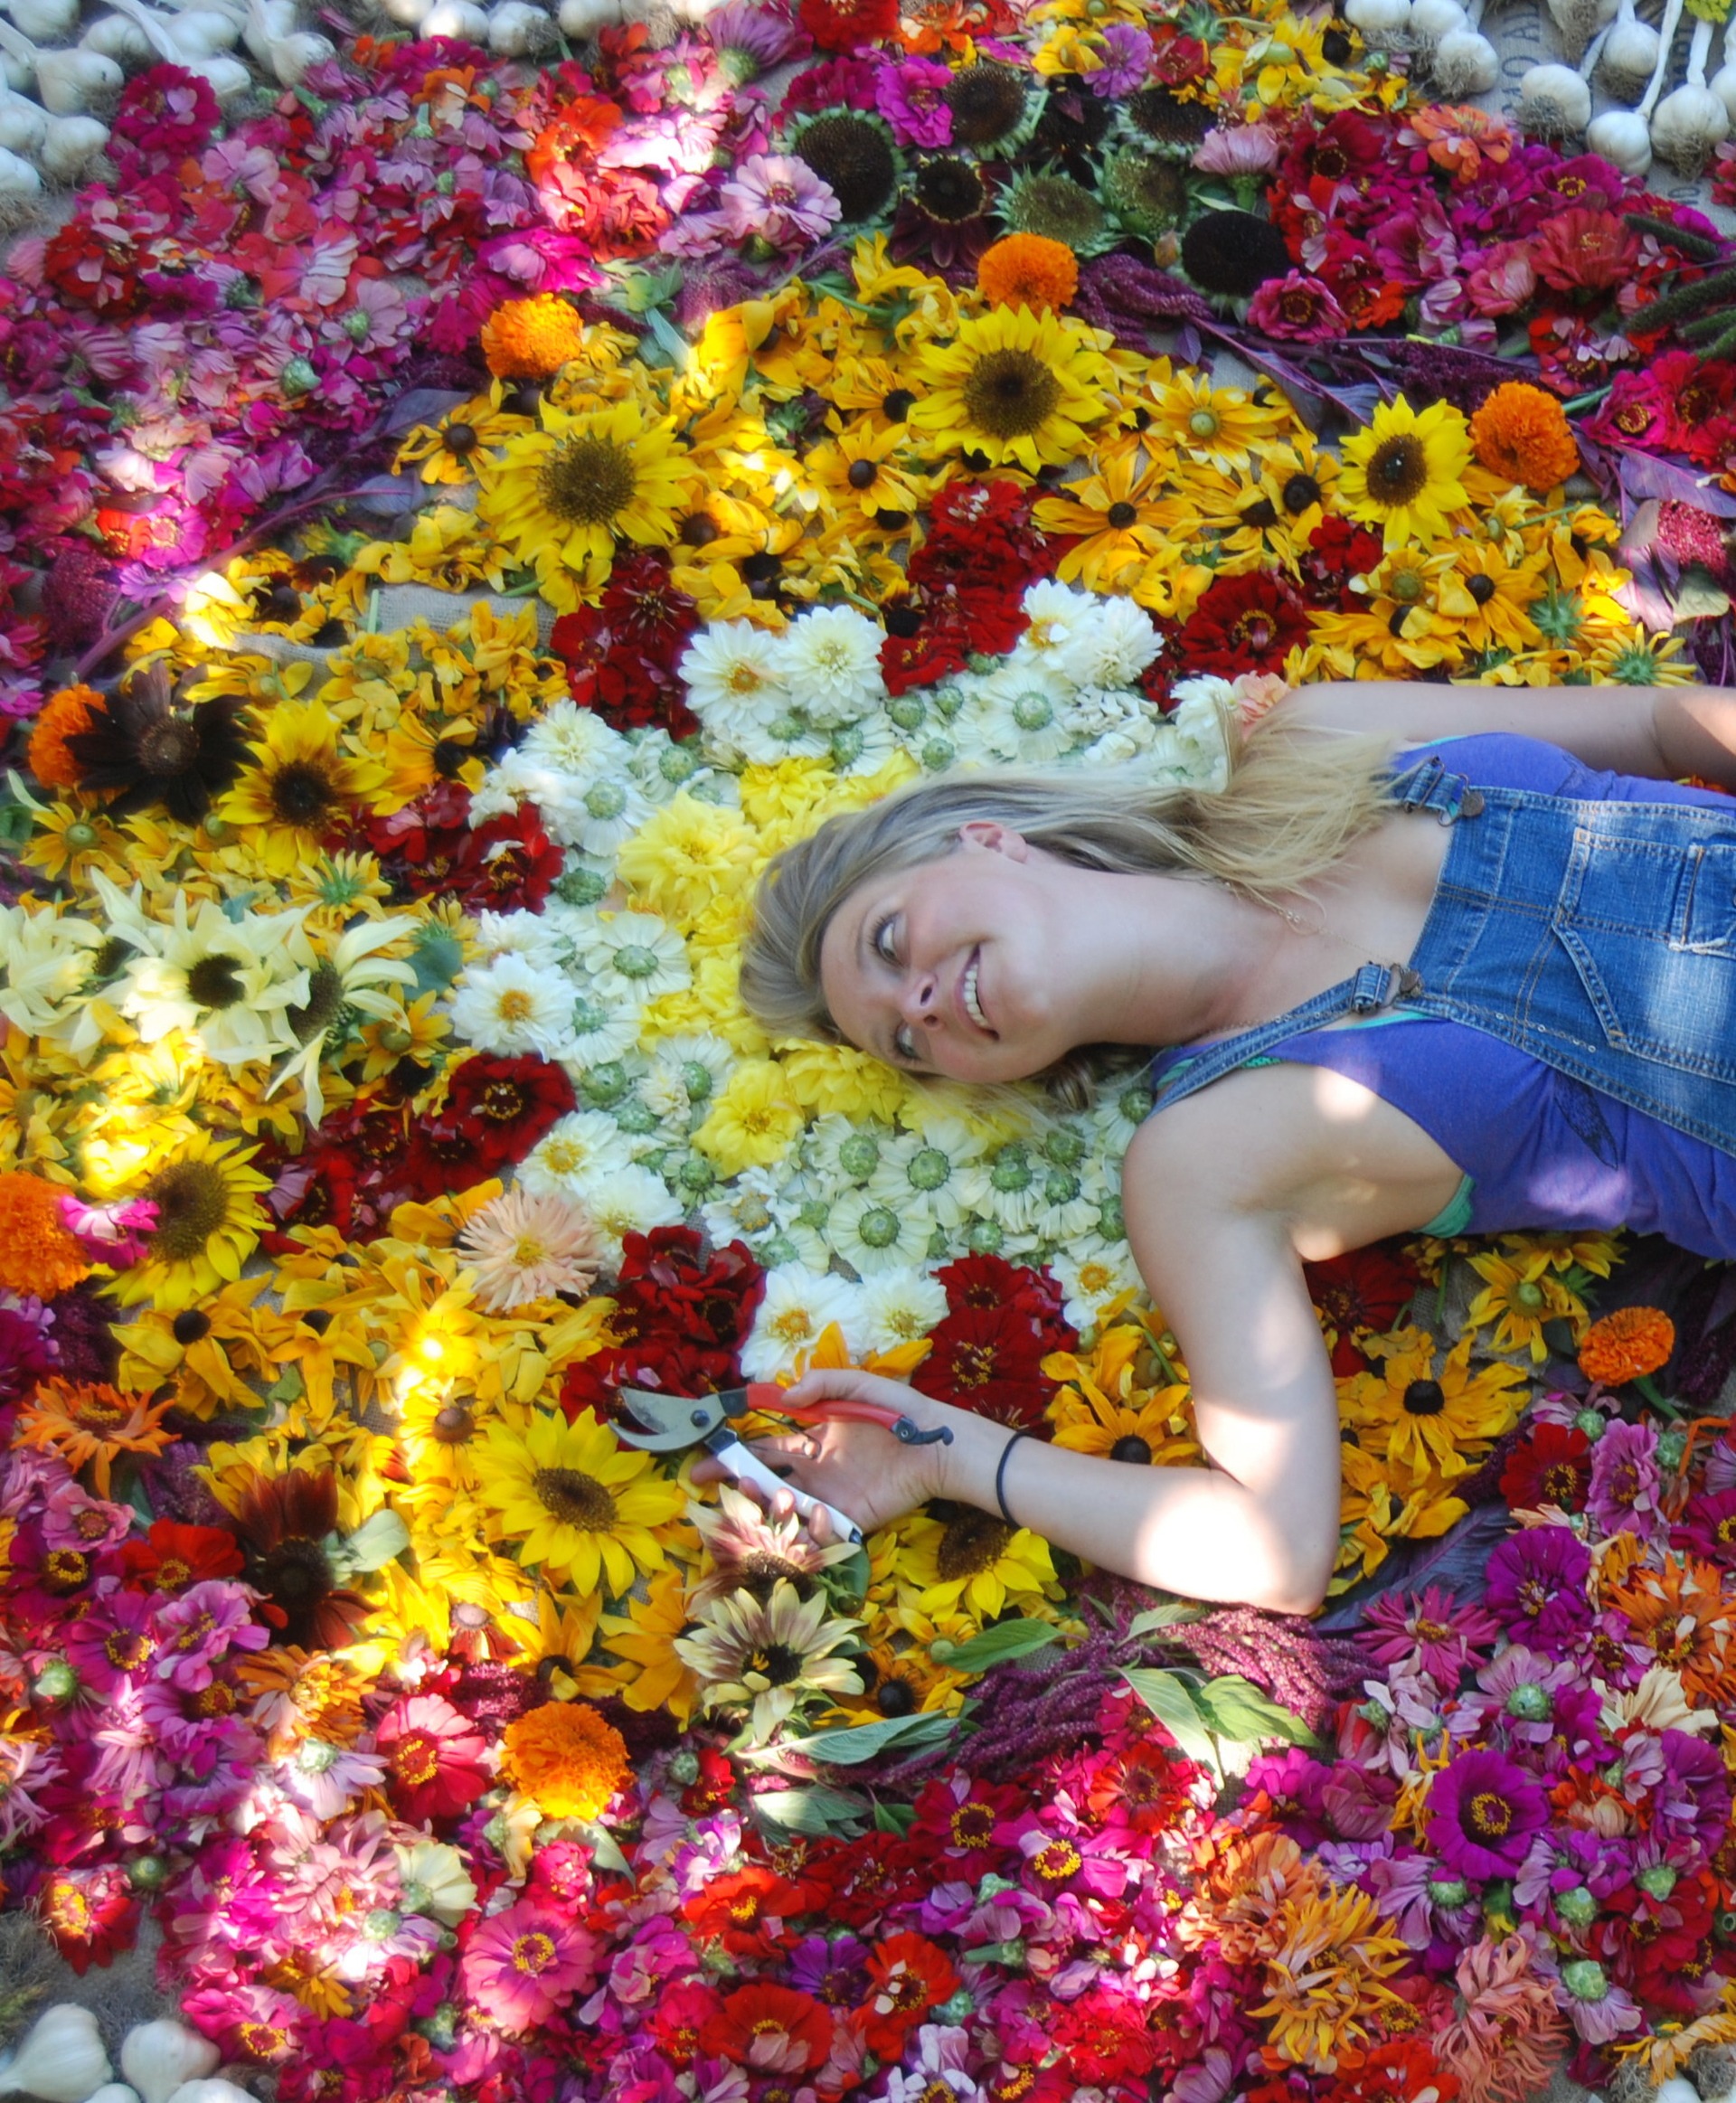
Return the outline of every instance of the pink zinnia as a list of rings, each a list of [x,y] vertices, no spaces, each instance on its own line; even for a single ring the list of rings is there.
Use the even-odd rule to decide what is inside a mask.
[[[952,109],[945,97],[953,79],[949,67],[937,61],[917,57],[881,71],[875,83],[875,108],[892,128],[898,144],[934,149],[952,143]]]
[[[1232,176],[1259,174],[1271,171],[1277,165],[1278,154],[1278,134],[1261,123],[1235,126],[1212,129],[1194,150],[1192,165],[1202,172]]]
[[[1348,320],[1332,292],[1322,281],[1294,269],[1282,278],[1263,283],[1252,297],[1248,317],[1250,325],[1273,337],[1294,342],[1313,343],[1341,340],[1349,329]]]
[[[841,215],[840,203],[831,187],[797,156],[750,155],[719,193],[719,208],[731,237],[740,241],[757,236],[778,247],[795,247],[821,238]]]
[[[469,1999],[504,2030],[524,2032],[547,2021],[565,1999],[595,1983],[595,1938],[558,1914],[523,1900],[480,1924],[463,1957],[463,1985]]]

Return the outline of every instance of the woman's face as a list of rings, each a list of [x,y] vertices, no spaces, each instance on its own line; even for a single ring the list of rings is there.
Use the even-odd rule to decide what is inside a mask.
[[[976,822],[961,828],[958,850],[943,860],[922,863],[862,884],[846,897],[826,929],[820,952],[822,990],[831,1016],[850,1042],[896,1067],[980,1084],[1032,1078],[1084,1040],[1067,1022],[1064,1000],[1068,950],[1057,876],[1070,866],[1030,846],[1018,833],[992,823]]]

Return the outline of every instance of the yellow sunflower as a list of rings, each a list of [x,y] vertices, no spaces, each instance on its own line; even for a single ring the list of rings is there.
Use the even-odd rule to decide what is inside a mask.
[[[643,544],[665,545],[676,538],[678,523],[696,498],[695,478],[689,462],[675,439],[673,419],[649,420],[643,404],[629,401],[580,412],[567,413],[544,401],[540,428],[508,441],[482,471],[478,514],[501,542],[538,573],[542,596],[560,611],[573,611],[583,595],[599,589],[609,574],[618,534]]]
[[[1009,1527],[999,1518],[967,1506],[948,1507],[945,1519],[925,1514],[910,1519],[901,1528],[905,1544],[898,1561],[898,1576],[917,1596],[916,1603],[929,1615],[960,1606],[983,1623],[998,1617],[1011,1602],[1027,1608],[1060,1593],[1048,1544],[1028,1529]]]
[[[142,1261],[118,1275],[108,1288],[120,1306],[132,1306],[149,1299],[159,1310],[183,1310],[241,1278],[242,1266],[256,1246],[266,1220],[256,1195],[269,1187],[269,1179],[247,1165],[256,1150],[199,1130],[189,1136],[151,1177],[139,1193],[157,1206],[157,1218]]]
[[[983,456],[990,467],[1013,462],[1034,476],[1043,466],[1065,466],[1087,450],[1086,429],[1101,421],[1113,407],[1113,369],[1100,347],[1108,339],[1102,333],[1052,313],[999,307],[959,323],[956,339],[924,347],[911,383],[920,398],[908,412],[909,426],[949,439],[959,450]]]
[[[263,834],[255,843],[269,872],[279,877],[316,858],[324,834],[353,806],[368,803],[386,778],[379,763],[350,756],[341,747],[342,726],[320,701],[278,703],[267,717],[264,737],[249,744],[256,762],[220,800],[217,814],[223,822]]]
[[[603,1616],[599,1627],[609,1652],[622,1663],[615,1674],[621,1698],[629,1709],[642,1712],[666,1709],[684,1729],[688,1724],[700,1691],[693,1671],[674,1647],[687,1625],[684,1576],[672,1567],[648,1579],[645,1601],[628,1597],[623,1616]]]
[[[524,1429],[496,1421],[474,1456],[478,1501],[495,1539],[514,1541],[521,1563],[539,1565],[552,1582],[566,1581],[581,1594],[595,1592],[602,1580],[612,1597],[626,1594],[637,1574],[662,1568],[665,1553],[654,1531],[676,1516],[685,1503],[682,1487],[657,1476],[650,1456],[627,1451],[588,1409],[569,1424],[559,1415],[536,1410]]]
[[[1370,429],[1344,440],[1337,495],[1347,514],[1357,522],[1382,527],[1389,550],[1409,539],[1435,540],[1446,537],[1448,514],[1469,501],[1462,477],[1473,457],[1464,414],[1443,401],[1417,411],[1401,397],[1376,408]]]

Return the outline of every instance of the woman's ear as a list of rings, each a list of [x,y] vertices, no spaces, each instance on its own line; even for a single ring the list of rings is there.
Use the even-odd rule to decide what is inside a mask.
[[[992,820],[969,821],[959,828],[958,839],[962,847],[998,853],[1016,861],[1029,859],[1030,848],[1023,835],[1012,828]]]

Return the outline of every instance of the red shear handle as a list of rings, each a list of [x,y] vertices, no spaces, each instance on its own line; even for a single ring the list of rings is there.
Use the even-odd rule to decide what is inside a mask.
[[[785,1415],[797,1421],[823,1421],[832,1419],[845,1419],[871,1422],[889,1429],[907,1419],[900,1410],[886,1405],[853,1398],[837,1398],[804,1405],[791,1405],[787,1400],[775,1406]]]

